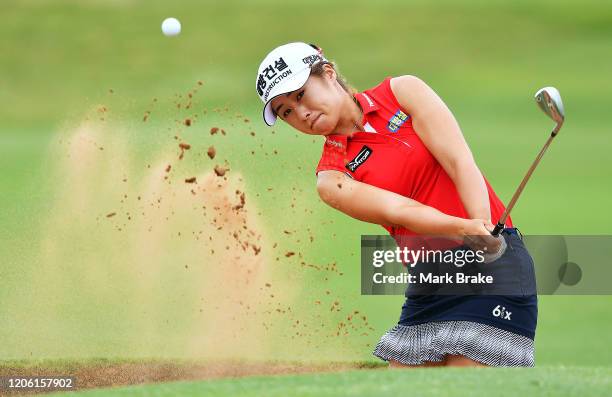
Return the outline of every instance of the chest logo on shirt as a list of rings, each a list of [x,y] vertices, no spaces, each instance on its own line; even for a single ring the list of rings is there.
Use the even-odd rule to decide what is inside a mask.
[[[370,157],[372,153],[372,149],[364,145],[360,151],[355,157],[355,158],[348,163],[347,162],[346,167],[350,172],[355,172],[359,166],[360,166]]]
[[[387,130],[391,132],[397,132],[402,125],[411,117],[399,109],[391,118],[388,122],[387,126]]]
[[[329,138],[327,138],[325,142],[325,144],[332,146],[333,146],[339,149],[343,149],[344,147],[342,143]]]

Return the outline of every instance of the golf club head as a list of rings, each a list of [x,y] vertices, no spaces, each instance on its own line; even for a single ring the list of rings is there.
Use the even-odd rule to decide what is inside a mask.
[[[542,110],[545,113],[560,126],[564,120],[564,109],[561,97],[559,91],[553,87],[546,87],[537,91],[535,95],[535,99],[538,105]]]

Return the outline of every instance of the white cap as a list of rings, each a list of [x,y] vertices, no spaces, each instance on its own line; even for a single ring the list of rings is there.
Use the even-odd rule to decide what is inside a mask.
[[[277,47],[268,54],[259,66],[256,82],[256,89],[259,96],[264,103],[263,118],[267,125],[272,126],[275,122],[277,118],[272,109],[270,102],[277,96],[291,92],[300,88],[305,84],[310,74],[312,66],[321,61],[327,61],[323,56],[320,50],[308,44],[301,42],[294,42]]]

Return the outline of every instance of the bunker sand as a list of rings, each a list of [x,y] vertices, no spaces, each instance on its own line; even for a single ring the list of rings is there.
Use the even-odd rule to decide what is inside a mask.
[[[325,372],[336,372],[359,369],[381,368],[379,364],[366,362],[327,363],[271,362],[251,362],[234,360],[204,362],[140,361],[113,362],[108,360],[88,362],[78,361],[71,362],[61,361],[52,361],[26,365],[20,364],[0,366],[0,376],[13,376],[17,377],[61,375],[74,377],[77,389],[100,388],[177,381],[244,377],[251,376],[282,375],[299,374]],[[0,396],[17,394],[0,390]],[[34,392],[28,391],[25,395],[47,393],[44,391]]]

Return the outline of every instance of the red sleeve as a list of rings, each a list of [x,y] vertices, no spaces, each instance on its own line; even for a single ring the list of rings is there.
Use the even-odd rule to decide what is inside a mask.
[[[347,163],[346,155],[347,143],[348,140],[346,136],[338,135],[327,135],[321,158],[316,169],[316,174],[321,171],[328,170],[335,170],[343,172],[346,172],[345,164]]]

